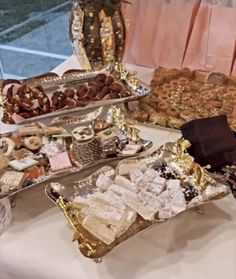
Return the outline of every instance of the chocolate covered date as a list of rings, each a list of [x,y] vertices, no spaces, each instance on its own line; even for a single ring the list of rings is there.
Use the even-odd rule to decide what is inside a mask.
[[[122,85],[114,80],[113,76],[104,74],[99,74],[92,79],[82,84],[77,87],[69,88],[63,91],[58,91],[52,92],[52,94],[48,96],[45,92],[43,87],[39,85],[34,87],[30,87],[25,84],[21,85],[20,81],[12,80],[4,81],[2,86],[5,86],[5,93],[6,101],[4,104],[4,112],[3,121],[7,123],[14,123],[14,119],[19,118],[19,119],[15,121],[20,121],[20,117],[26,119],[62,109],[65,107],[82,107],[87,106],[90,102],[128,97],[130,94]],[[14,113],[15,117],[11,117]]]

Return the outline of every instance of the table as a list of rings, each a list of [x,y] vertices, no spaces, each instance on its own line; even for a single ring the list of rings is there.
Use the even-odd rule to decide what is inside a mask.
[[[183,279],[187,278],[196,279],[212,278],[217,279],[235,279],[236,275],[236,203],[231,195],[223,199],[211,203],[204,206],[204,214],[200,215],[194,211],[185,212],[169,221],[144,232],[124,242],[109,253],[100,264],[96,264],[80,254],[77,243],[71,243],[73,232],[62,214],[46,197],[44,193],[44,187],[39,186],[17,195],[16,205],[13,209],[13,219],[11,227],[0,236],[0,279],[94,279],[122,279]],[[142,135],[154,141],[154,148],[168,141],[177,139],[180,135],[179,133],[139,126]],[[54,70],[60,73],[66,69],[80,67],[73,57]],[[142,72],[142,76],[146,78],[150,77],[151,70],[145,70],[146,76],[142,68],[137,69]]]

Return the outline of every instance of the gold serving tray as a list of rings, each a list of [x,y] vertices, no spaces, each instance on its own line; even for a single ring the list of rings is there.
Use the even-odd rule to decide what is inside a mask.
[[[112,64],[100,70],[78,70],[72,69],[67,71],[60,77],[54,73],[45,73],[45,74],[27,79],[21,80],[21,84],[25,84],[31,87],[36,87],[34,86],[41,85],[44,89],[46,94],[49,96],[57,90],[66,89],[92,80],[96,76],[103,73],[112,75],[116,81],[121,83],[125,89],[132,93],[130,96],[122,98],[107,100],[95,101],[91,101],[87,106],[83,107],[67,107],[56,111],[23,120],[16,124],[21,125],[44,120],[48,122],[52,121],[52,119],[58,116],[62,116],[74,114],[78,115],[78,113],[83,114],[89,113],[94,109],[99,107],[124,103],[140,99],[150,93],[150,88],[145,84],[137,79],[137,78],[134,74],[130,74],[127,70],[117,64]],[[1,92],[1,88],[3,80],[0,80],[0,94]]]
[[[157,219],[153,221],[148,221],[138,216],[137,220],[132,224],[126,232],[109,245],[107,245],[100,241],[84,229],[77,217],[72,205],[71,201],[74,197],[79,195],[82,196],[91,193],[96,190],[95,182],[100,174],[104,174],[107,176],[114,177],[117,172],[120,165],[121,164],[137,163],[144,162],[151,168],[155,165],[155,163],[164,161],[170,157],[170,152],[167,150],[172,148],[174,144],[170,143],[165,145],[166,149],[161,148],[149,155],[144,157],[122,160],[115,169],[109,166],[105,166],[85,178],[78,180],[70,181],[64,186],[59,185],[57,190],[50,185],[46,185],[45,192],[47,197],[61,209],[75,232],[74,240],[78,240],[80,252],[86,257],[97,260],[103,257],[116,246],[120,243],[137,234],[147,229],[149,229],[167,220],[163,220]],[[193,208],[217,199],[223,198],[230,193],[229,187],[215,181],[214,186],[218,188],[217,194],[208,196],[206,195],[202,195],[201,200],[197,203],[190,202],[187,206],[187,209]]]

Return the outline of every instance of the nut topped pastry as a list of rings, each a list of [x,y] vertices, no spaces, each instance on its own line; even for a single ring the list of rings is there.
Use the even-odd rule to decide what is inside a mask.
[[[140,100],[140,104],[138,108],[136,108],[132,115],[137,121],[151,123],[178,129],[185,122],[200,118],[205,118],[220,115],[227,115],[228,121],[232,129],[236,131],[236,81],[220,73],[210,73],[203,71],[191,71],[190,69],[184,68],[179,70],[175,69],[168,70],[160,68],[156,70],[151,84],[152,88],[152,93],[146,97]]]

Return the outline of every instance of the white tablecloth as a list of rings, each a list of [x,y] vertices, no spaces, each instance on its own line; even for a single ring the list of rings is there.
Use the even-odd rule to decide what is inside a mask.
[[[111,279],[189,279],[204,279],[208,278],[221,279],[236,279],[236,203],[231,195],[223,199],[203,206],[205,212],[202,216],[193,211],[188,211],[165,223],[132,238],[117,247],[105,256],[101,264],[96,264],[82,256],[79,251],[77,243],[71,243],[73,233],[62,214],[45,196],[43,187],[36,187],[18,195],[15,208],[13,210],[13,221],[11,227],[0,236],[0,279],[88,279],[92,278]],[[141,127],[141,135],[153,140],[156,147],[167,141],[176,140],[180,133]],[[73,57],[55,71],[60,72],[68,68],[75,68],[79,66]],[[148,77],[151,71],[145,71]]]

